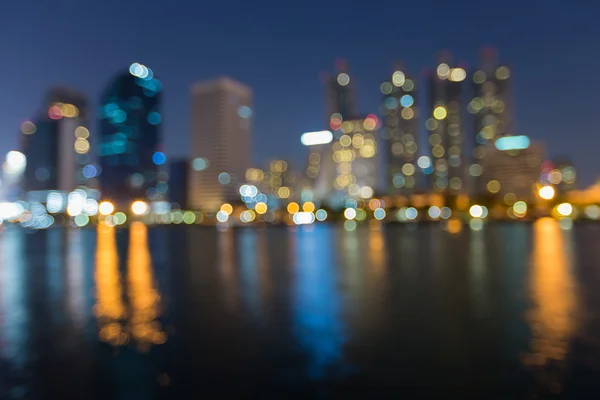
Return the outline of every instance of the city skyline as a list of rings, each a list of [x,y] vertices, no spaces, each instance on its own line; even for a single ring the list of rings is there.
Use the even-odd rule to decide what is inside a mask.
[[[593,57],[584,49],[571,49],[581,59],[583,73],[569,74],[564,59],[554,57],[550,64],[545,58],[571,44],[572,33],[549,31],[550,22],[538,22],[538,28],[521,43],[515,40],[533,27],[528,22],[533,13],[541,13],[535,7],[519,6],[519,15],[512,16],[511,32],[484,32],[490,23],[502,24],[502,17],[515,5],[507,4],[504,11],[484,21],[482,11],[471,10],[472,3],[447,12],[460,13],[470,20],[469,32],[479,30],[484,33],[479,36],[460,30],[450,37],[438,37],[449,23],[439,20],[439,26],[431,25],[430,33],[414,30],[414,40],[404,48],[385,46],[394,40],[369,33],[348,33],[343,42],[332,33],[341,23],[335,22],[333,27],[318,27],[303,38],[302,43],[280,41],[300,29],[300,21],[308,16],[302,13],[290,20],[291,32],[270,44],[281,51],[278,59],[268,56],[263,43],[246,49],[239,42],[249,25],[241,17],[244,13],[255,17],[256,11],[240,5],[239,14],[227,16],[242,22],[221,37],[222,49],[219,46],[210,61],[186,49],[190,39],[182,38],[180,45],[167,49],[164,44],[174,37],[160,28],[158,9],[140,7],[139,1],[123,6],[124,14],[130,7],[146,17],[147,24],[156,24],[145,36],[134,32],[127,43],[112,43],[109,39],[133,27],[118,19],[107,39],[73,35],[94,10],[99,12],[98,22],[91,22],[89,29],[96,29],[109,15],[93,8],[86,12],[66,7],[52,28],[77,43],[89,39],[98,56],[88,50],[82,54],[59,48],[46,49],[34,34],[50,30],[42,11],[53,13],[53,10],[26,10],[18,5],[9,5],[6,15],[16,16],[3,27],[9,29],[27,15],[32,25],[13,45],[0,44],[3,53],[18,55],[0,66],[0,74],[5,77],[5,93],[12,94],[0,111],[1,152],[16,149],[20,122],[32,118],[32,111],[50,85],[63,84],[81,91],[91,100],[91,110],[96,110],[101,88],[114,72],[136,61],[152,66],[165,82],[165,150],[169,157],[186,156],[190,128],[188,89],[196,81],[226,74],[245,83],[255,90],[254,164],[265,165],[269,159],[288,158],[296,167],[304,164],[307,156],[306,149],[298,145],[302,132],[322,129],[324,101],[318,72],[330,69],[333,61],[342,57],[348,60],[357,95],[358,108],[362,113],[378,113],[381,97],[379,86],[396,59],[401,58],[409,70],[419,75],[419,87],[424,87],[420,71],[435,68],[435,52],[448,47],[454,54],[454,60],[465,60],[470,70],[476,66],[480,48],[491,44],[498,48],[503,62],[507,63],[514,74],[517,133],[548,141],[549,157],[569,155],[580,173],[582,187],[592,183],[597,178],[593,135],[593,94],[598,83],[596,79],[584,79],[585,76],[593,77]],[[580,22],[556,4],[547,5],[541,15],[549,21],[559,19],[571,27]],[[556,101],[556,86],[590,88],[578,94],[577,101]],[[415,15],[430,15],[438,19],[441,11],[427,5],[415,6]],[[283,28],[272,21],[276,18],[264,17],[270,22],[259,29],[258,35]],[[34,70],[36,58],[47,56],[51,50],[56,57]],[[356,12],[356,6],[338,10],[340,17]],[[224,50],[233,43],[240,50],[235,56]],[[216,21],[227,17],[222,10],[213,10]],[[365,18],[373,17],[377,10],[364,9]],[[27,80],[9,79],[27,72]],[[287,82],[293,90],[282,91],[282,83]],[[208,31],[217,29],[214,24],[198,29]],[[154,46],[143,41],[146,36],[152,37]],[[18,52],[20,46],[28,50],[25,55]],[[403,29],[415,28],[412,20]],[[326,40],[320,45],[318,38],[321,34]],[[110,48],[111,52],[106,58],[101,55]],[[424,39],[436,36],[435,42]],[[202,39],[202,48],[206,48],[206,40]]]

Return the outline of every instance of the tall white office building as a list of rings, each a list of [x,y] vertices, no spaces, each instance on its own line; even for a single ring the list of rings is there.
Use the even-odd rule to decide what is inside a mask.
[[[189,189],[189,201],[192,208],[210,212],[218,210],[224,202],[236,202],[240,200],[239,188],[244,182],[246,169],[251,166],[251,144],[252,92],[250,88],[229,78],[224,77],[215,80],[196,84],[192,89],[192,117],[190,150],[192,159],[188,185]]]

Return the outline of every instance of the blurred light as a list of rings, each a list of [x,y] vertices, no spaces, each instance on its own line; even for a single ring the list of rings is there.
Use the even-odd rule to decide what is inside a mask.
[[[400,104],[404,107],[411,107],[414,103],[414,99],[411,95],[405,94],[407,95],[403,95],[400,100]]]
[[[438,120],[442,120],[447,117],[447,112],[445,108],[441,106],[439,106],[434,109],[433,114],[434,118]]]
[[[502,80],[508,79],[510,76],[510,70],[505,66],[501,66],[499,67],[498,67],[495,74],[497,79]]]
[[[208,160],[205,158],[201,157],[199,158],[195,158],[193,161],[193,166],[194,170],[199,171],[205,170],[208,166]]]
[[[86,214],[80,214],[76,216],[75,215],[74,221],[77,226],[80,227],[86,226],[89,222],[90,219],[89,218]]]
[[[373,196],[373,190],[372,188],[368,186],[363,186],[365,187],[360,188],[360,197],[367,199]]]
[[[25,167],[26,163],[26,156],[22,153],[18,151],[9,151],[6,156],[6,161],[11,171],[15,171]]]
[[[466,77],[466,72],[464,69],[460,68],[454,68],[450,70],[449,79],[450,81],[459,82],[463,81]]]
[[[399,87],[403,85],[405,81],[405,75],[403,72],[399,71],[395,71],[392,76],[392,82],[394,86]]]
[[[79,154],[85,154],[89,152],[90,146],[89,142],[85,139],[83,139],[79,138],[75,140],[74,146],[74,150]]]
[[[483,210],[481,206],[479,205],[472,205],[469,210],[469,214],[474,218],[478,218],[482,217],[483,213]]]
[[[283,199],[287,199],[290,196],[291,192],[289,188],[284,186],[281,186],[277,191],[278,198],[279,197]]]
[[[545,186],[539,189],[539,196],[543,199],[549,200],[555,197],[555,191],[553,187],[551,186]]]
[[[76,138],[82,139],[86,139],[89,137],[90,133],[88,129],[83,126],[78,126],[75,130],[75,134]]]
[[[0,220],[6,221],[6,220],[10,221],[15,219],[19,217],[25,210],[23,206],[19,203],[14,202],[5,202],[0,204]]]
[[[99,204],[98,210],[101,215],[108,215],[112,214],[114,210],[114,206],[111,202],[107,201],[104,201]]]
[[[481,84],[486,81],[486,76],[484,72],[479,70],[480,71],[476,71],[473,75],[473,81],[477,84]]]
[[[497,139],[495,143],[495,147],[499,150],[503,151],[525,149],[528,148],[530,144],[530,139],[526,136],[520,135],[522,136],[508,136],[502,137]]]
[[[87,198],[83,208],[83,212],[87,215],[95,215],[98,213],[99,207],[98,203],[95,199],[91,198]]]
[[[155,111],[148,113],[147,118],[147,122],[152,125],[156,125],[160,124],[162,119],[161,115],[157,112],[153,112]]]
[[[513,204],[513,211],[516,217],[522,217],[526,215],[527,211],[527,204],[523,201],[518,201]]]
[[[461,232],[462,228],[462,222],[458,219],[451,219],[449,220],[448,220],[446,228],[449,233],[456,234]]]
[[[112,218],[114,223],[117,225],[122,225],[126,222],[127,218],[125,214],[122,212],[118,212],[114,214],[113,218]]]
[[[237,111],[239,117],[246,119],[250,118],[252,115],[252,110],[250,107],[243,105],[239,107]]]
[[[384,94],[389,94],[392,92],[393,88],[392,84],[388,82],[385,82],[381,84],[380,89],[381,93]]]
[[[440,215],[443,219],[447,219],[451,217],[451,209],[448,207],[442,207],[440,210]]]
[[[337,82],[342,86],[345,86],[349,84],[350,80],[350,78],[348,74],[344,73],[340,73],[337,78]]]
[[[224,172],[223,172],[218,175],[218,180],[221,184],[225,185],[230,183],[231,179],[231,177],[228,173]]]
[[[487,190],[491,193],[498,193],[500,189],[500,183],[496,180],[492,180],[487,183]]]
[[[142,215],[148,212],[149,207],[147,203],[143,201],[139,200],[132,203],[131,208],[132,212],[136,215]]]
[[[87,165],[83,167],[82,172],[83,176],[88,179],[90,179],[96,177],[98,174],[98,172],[95,166],[93,165]]]
[[[588,218],[596,220],[596,219],[600,218],[600,207],[597,205],[588,205],[584,210],[584,212]]]
[[[406,209],[406,213],[405,214],[407,219],[412,220],[416,219],[418,215],[418,213],[417,209],[413,207],[410,207]]]
[[[233,213],[233,209],[232,205],[228,203],[224,203],[219,210],[224,212],[228,215],[230,215]]]
[[[356,216],[356,210],[353,208],[346,208],[344,211],[344,215],[347,220],[351,220],[355,218]]]
[[[196,216],[193,212],[189,211],[188,211],[183,214],[183,222],[186,224],[193,224],[196,220]]]
[[[323,130],[325,131],[310,132],[304,133],[301,137],[301,141],[303,145],[308,146],[330,143],[333,139],[333,135],[331,131]]]
[[[228,220],[229,216],[228,214],[222,211],[219,211],[216,215],[217,220],[220,222],[225,222]]]
[[[24,121],[21,125],[21,132],[26,135],[34,134],[35,133],[37,129],[35,124],[33,122],[29,121]]]
[[[450,69],[448,65],[444,63],[441,63],[437,68],[437,74],[438,78],[443,79],[447,79],[450,72]]]
[[[572,205],[568,203],[562,203],[557,206],[557,212],[562,216],[567,217],[571,215],[573,211]]]
[[[374,212],[374,218],[378,220],[382,220],[385,218],[386,214],[385,210],[382,208],[377,208]]]
[[[293,215],[293,222],[298,225],[308,224],[312,224],[315,220],[315,215],[311,212],[298,212]]]
[[[162,165],[166,162],[167,158],[165,154],[162,152],[158,151],[153,154],[152,159],[155,165]]]
[[[244,210],[240,215],[240,220],[245,223],[251,222],[255,219],[256,215],[254,211],[252,210]]]
[[[56,192],[49,192],[47,196],[46,203],[46,207],[49,213],[57,213],[63,210],[63,197],[60,193]]]
[[[483,229],[484,223],[482,219],[473,219],[469,221],[469,225],[471,229],[475,231],[479,231]]]
[[[264,214],[267,212],[268,208],[266,203],[264,202],[259,202],[255,205],[254,209],[257,214]]]
[[[63,113],[60,107],[59,107],[55,105],[53,106],[51,106],[48,111],[48,114],[51,119],[56,120],[60,119],[63,117]]]
[[[431,206],[428,211],[428,215],[432,218],[435,219],[439,217],[441,213],[440,208],[436,206]]]
[[[328,215],[325,209],[320,209],[316,211],[316,218],[318,221],[322,221],[326,220]]]
[[[302,210],[305,212],[311,213],[315,210],[315,206],[313,202],[307,201],[309,202],[305,202],[302,206]]]
[[[431,167],[432,163],[431,164],[431,159],[427,156],[421,156],[420,158],[419,156],[417,163],[420,168],[425,169]]]
[[[292,202],[287,205],[287,209],[288,213],[293,214],[297,213],[300,209],[299,205],[295,202]]]

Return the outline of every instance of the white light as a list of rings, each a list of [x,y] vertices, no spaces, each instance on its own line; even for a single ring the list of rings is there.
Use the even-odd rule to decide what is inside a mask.
[[[202,157],[201,157],[193,160],[193,166],[194,170],[199,171],[205,170],[208,166],[209,164],[207,159]]]
[[[373,196],[373,190],[372,188],[368,186],[365,186],[360,189],[360,197],[364,198],[365,199],[369,198]]]
[[[46,207],[49,213],[57,213],[63,210],[64,206],[64,202],[63,197],[60,193],[56,192],[51,192],[47,194]]]
[[[300,225],[307,224],[311,224],[315,221],[315,217],[313,213],[309,212],[299,212],[293,215],[293,220],[295,224]]]
[[[600,218],[600,207],[596,205],[590,205],[586,207],[584,211],[587,217],[591,219],[596,219]]]
[[[229,216],[226,212],[222,211],[219,211],[216,216],[217,220],[220,222],[225,222],[228,220]]]
[[[114,210],[114,205],[111,203],[107,201],[106,201],[99,203],[99,213],[103,215],[107,215],[112,214],[112,213]]]
[[[405,214],[407,219],[412,220],[416,219],[418,215],[418,211],[414,207],[410,207],[406,210]]]
[[[95,215],[98,213],[99,207],[98,202],[94,199],[88,198],[85,203],[83,210],[86,215]]]
[[[352,208],[346,208],[344,212],[344,215],[347,220],[351,220],[355,218],[356,216],[356,210]]]
[[[136,215],[142,215],[146,213],[147,213],[148,209],[149,208],[147,203],[143,201],[135,201],[134,203],[133,201],[131,208],[132,212]]]
[[[82,213],[86,201],[86,197],[79,191],[74,191],[69,193],[68,197],[67,206],[67,213],[71,216],[76,216]]]
[[[464,69],[460,68],[453,68],[452,70],[451,68],[449,79],[450,81],[459,82],[463,81],[466,77],[466,72]]]
[[[24,207],[19,203],[12,203],[7,202],[3,203],[0,203],[0,220],[13,220],[19,217],[24,211]]]
[[[573,211],[571,204],[567,203],[562,203],[557,206],[557,211],[561,216],[565,216],[566,217],[571,215]]]
[[[479,218],[483,216],[483,208],[479,205],[472,205],[469,210],[469,214],[474,218]]]
[[[306,146],[310,146],[330,143],[333,139],[333,135],[331,131],[323,130],[324,131],[309,132],[305,133],[301,136],[301,140],[302,144]]]
[[[420,158],[419,156],[417,163],[420,168],[425,169],[430,167],[432,163],[430,158],[426,156],[421,156]]]
[[[435,206],[431,206],[428,211],[429,216],[434,219],[440,217],[441,213],[441,211],[439,207]]]
[[[350,78],[348,74],[344,73],[340,73],[337,78],[338,83],[342,86],[345,86],[349,84],[350,80]]]
[[[539,190],[539,194],[542,199],[550,200],[551,199],[555,196],[555,191],[553,187],[551,186],[544,186]]]

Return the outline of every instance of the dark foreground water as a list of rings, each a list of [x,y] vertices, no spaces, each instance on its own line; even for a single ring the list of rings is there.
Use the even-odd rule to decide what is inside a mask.
[[[30,231],[13,228],[0,233],[0,398],[49,399],[350,398],[482,398],[597,398],[600,391],[600,225],[584,224],[563,231],[554,220],[546,219],[531,224],[496,224],[479,231],[464,230],[452,236],[436,225],[384,226],[380,232],[362,228],[347,233],[342,227],[323,224],[296,229],[277,227],[262,230],[243,229],[220,232],[210,228],[177,226],[152,228],[134,224],[129,230],[98,229]]]

